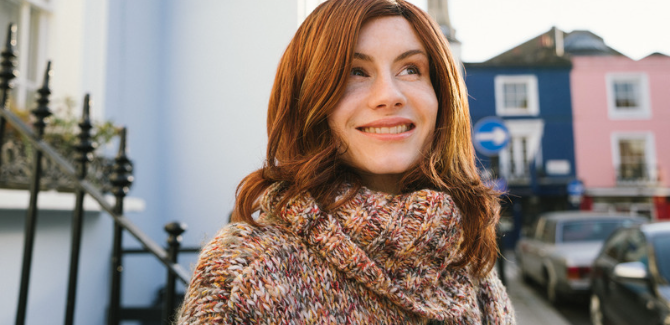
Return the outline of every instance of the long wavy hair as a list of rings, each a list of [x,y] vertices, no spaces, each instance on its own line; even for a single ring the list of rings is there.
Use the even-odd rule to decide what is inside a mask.
[[[339,141],[328,125],[328,117],[344,93],[361,27],[371,19],[390,16],[401,16],[409,22],[427,51],[430,64],[430,78],[436,94],[439,106],[433,138],[422,159],[403,175],[401,182],[401,193],[426,188],[434,189],[450,194],[462,212],[464,237],[461,247],[461,258],[452,266],[461,267],[469,265],[474,275],[483,276],[493,267],[497,253],[495,230],[500,205],[495,192],[483,184],[478,174],[471,140],[470,119],[465,86],[448,44],[439,27],[427,14],[413,5],[401,0],[337,0],[324,2],[314,10],[301,25],[281,58],[270,97],[267,121],[268,143],[266,160],[263,167],[247,176],[238,186],[232,221],[241,221],[260,226],[251,215],[259,209],[258,200],[270,185],[276,182],[284,184],[285,201],[307,191],[326,212],[337,207],[352,197],[361,186],[361,179],[352,168],[344,164],[338,151]],[[336,200],[337,192],[346,182],[354,187],[344,199]]]

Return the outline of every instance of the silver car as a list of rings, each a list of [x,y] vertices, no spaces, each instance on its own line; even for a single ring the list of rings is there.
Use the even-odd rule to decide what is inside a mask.
[[[518,242],[515,250],[521,274],[525,280],[532,280],[544,286],[547,299],[552,303],[556,303],[563,297],[569,294],[588,294],[590,287],[590,280],[591,266],[605,239],[617,228],[645,223],[647,219],[637,216],[577,211],[550,212],[540,216],[537,222],[527,237],[522,237]]]

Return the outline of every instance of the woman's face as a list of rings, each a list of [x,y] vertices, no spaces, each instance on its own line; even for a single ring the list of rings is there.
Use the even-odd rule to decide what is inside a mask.
[[[423,45],[408,21],[401,17],[384,17],[374,19],[364,24],[361,30],[345,92],[328,119],[329,125],[344,143],[344,150],[343,158],[346,163],[357,170],[363,181],[364,185],[376,190],[388,192],[397,192],[398,181],[407,170],[422,157],[424,151],[428,146],[434,131],[438,107],[437,99],[430,80],[428,56]]]

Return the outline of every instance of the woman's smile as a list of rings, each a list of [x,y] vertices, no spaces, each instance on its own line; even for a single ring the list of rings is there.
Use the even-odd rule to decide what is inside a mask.
[[[388,140],[400,140],[410,135],[412,130],[414,130],[415,126],[411,120],[400,117],[390,117],[377,120],[356,128],[366,134],[378,138]]]

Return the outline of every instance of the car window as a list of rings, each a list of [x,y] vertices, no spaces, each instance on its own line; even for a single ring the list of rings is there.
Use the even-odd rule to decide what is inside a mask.
[[[633,231],[626,242],[623,253],[623,262],[642,262],[646,266],[648,266],[648,260],[647,247],[646,240],[643,234],[639,231]]]
[[[659,271],[660,276],[665,280],[665,284],[670,283],[670,234],[666,233],[655,237],[652,242],[655,253],[654,255],[656,260],[657,267]]]
[[[628,226],[634,223],[630,220],[612,220],[605,219],[601,220],[584,220],[565,222],[562,228],[562,237],[561,235],[562,242],[596,241],[603,241],[609,237],[613,231],[623,226]]]
[[[546,222],[547,221],[543,218],[540,218],[535,224],[533,228],[534,233],[533,234],[533,238],[539,240],[541,239],[542,235]]]
[[[607,241],[603,249],[604,254],[610,257],[619,262],[621,261],[621,253],[626,242],[627,237],[631,231],[621,230],[623,231],[618,231],[611,236]]]
[[[555,241],[556,226],[556,222],[552,220],[547,220],[546,222],[540,238],[543,242],[550,243],[554,243]]]

